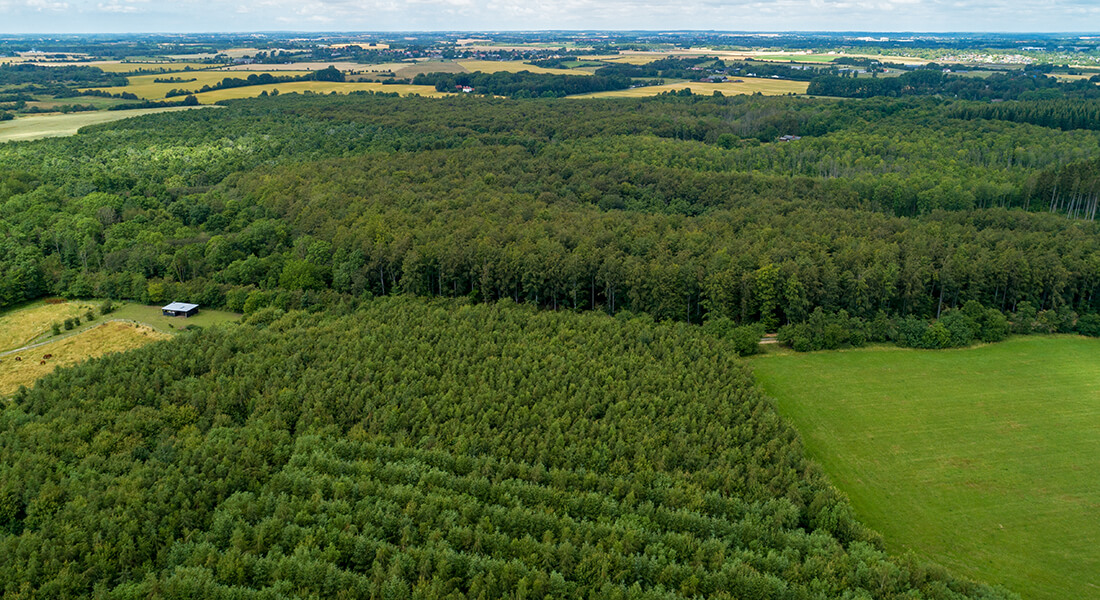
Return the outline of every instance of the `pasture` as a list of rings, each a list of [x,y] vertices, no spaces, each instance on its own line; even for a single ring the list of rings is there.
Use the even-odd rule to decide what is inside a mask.
[[[120,352],[137,348],[151,342],[171,337],[145,325],[119,321],[96,321],[96,325],[79,333],[39,347],[0,357],[0,398],[10,396],[21,386],[29,386],[58,367],[69,366],[88,359],[114,352]],[[42,358],[50,354],[49,360]],[[17,355],[21,360],[14,360]]]
[[[83,316],[86,311],[95,308],[94,303],[81,301],[63,301],[52,303],[37,301],[23,306],[17,309],[0,313],[0,352],[22,347],[51,334],[51,323],[62,322],[67,318]]]
[[[60,113],[19,117],[13,120],[0,122],[0,142],[25,141],[54,137],[62,137],[76,134],[79,129],[85,126],[109,122],[142,115],[193,109],[197,107],[165,107],[158,108],[111,111],[83,112],[64,114]]]
[[[799,429],[809,455],[823,465],[835,485],[849,496],[860,519],[880,532],[891,552],[912,552],[935,561],[961,575],[1010,588],[1028,599],[1100,598],[1100,520],[1096,519],[1100,506],[1100,407],[1100,340],[1066,336],[1030,336],[970,349],[921,351],[884,348],[804,354],[772,354],[752,360],[758,382],[778,403],[779,411]]]
[[[683,82],[654,86],[648,86],[622,90],[618,90],[571,96],[573,98],[604,98],[625,97],[632,98],[656,96],[661,93],[676,91],[687,88],[691,89],[693,94],[712,95],[716,90],[726,95],[731,95],[760,93],[766,95],[804,94],[808,87],[808,82],[759,78],[739,77],[741,82],[708,83],[704,82]]]

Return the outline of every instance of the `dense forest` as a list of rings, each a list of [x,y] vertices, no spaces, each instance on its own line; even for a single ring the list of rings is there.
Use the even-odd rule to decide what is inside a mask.
[[[636,101],[520,101],[472,98],[426,99],[361,95],[349,97],[289,96],[232,103],[228,108],[158,116],[92,128],[77,137],[0,148],[0,216],[7,234],[0,242],[0,303],[6,305],[47,294],[131,298],[153,302],[182,297],[248,312],[267,306],[301,308],[396,292],[528,302],[547,308],[645,312],[657,318],[699,322],[718,317],[773,327],[804,322],[816,308],[870,321],[878,317],[933,319],[970,301],[1014,316],[1024,301],[1061,330],[1100,309],[1100,243],[1094,218],[1100,168],[1100,132],[1066,131],[1001,120],[952,118],[963,104],[933,100],[824,101],[752,97],[670,97]],[[783,133],[802,134],[797,142],[774,142]]]
[[[724,341],[688,324],[655,324],[652,319],[537,311],[512,304],[470,305],[396,297],[347,308],[343,316],[260,309],[241,327],[211,329],[53,373],[0,412],[0,587],[5,598],[287,598],[291,597],[380,598],[1009,598],[1010,594],[953,579],[937,567],[884,555],[877,538],[854,519],[848,504],[805,459],[796,433],[783,423]]]

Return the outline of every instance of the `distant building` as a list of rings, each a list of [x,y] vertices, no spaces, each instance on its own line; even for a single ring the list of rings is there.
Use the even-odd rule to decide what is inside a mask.
[[[179,302],[174,302],[161,308],[163,316],[178,317],[187,317],[194,316],[198,311],[198,305]]]
[[[777,139],[780,142],[787,142],[800,140],[802,136],[792,135],[784,135]]]

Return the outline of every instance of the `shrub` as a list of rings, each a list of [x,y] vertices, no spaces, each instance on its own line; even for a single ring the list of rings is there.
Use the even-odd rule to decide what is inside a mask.
[[[101,315],[105,315],[109,314],[115,310],[115,307],[110,299],[107,299],[102,302],[99,307],[99,311]]]
[[[61,324],[56,322],[55,322],[51,324],[52,335],[56,336],[60,334],[61,332]]]
[[[66,318],[63,325],[65,330],[69,330],[73,329],[74,325],[74,322],[72,318]]]
[[[1083,335],[1094,337],[1100,337],[1100,314],[1087,314],[1079,318],[1076,325],[1077,332]]]

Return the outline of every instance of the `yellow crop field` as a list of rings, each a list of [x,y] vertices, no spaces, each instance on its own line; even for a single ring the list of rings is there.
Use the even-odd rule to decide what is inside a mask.
[[[654,96],[666,91],[676,91],[686,88],[690,88],[694,94],[710,95],[717,91],[727,95],[731,95],[760,93],[766,95],[804,94],[808,87],[808,82],[758,78],[743,78],[741,83],[730,82],[720,83],[685,82],[620,90],[573,96],[570,98],[605,98],[622,97],[633,98]]]
[[[111,321],[69,337],[25,351],[0,357],[0,397],[8,397],[23,385],[29,385],[59,367],[72,365],[85,360],[114,352],[120,352],[140,347],[151,342],[172,337],[168,334],[158,332],[148,326],[118,321]],[[50,359],[42,359],[47,355],[51,355]]]
[[[344,94],[356,91],[371,91],[391,93],[399,93],[403,95],[417,94],[428,97],[441,97],[451,94],[437,91],[433,86],[417,85],[385,85],[373,82],[329,82],[304,81],[286,83],[225,89],[198,94],[196,96],[200,103],[207,104],[225,100],[256,97],[266,90],[269,94],[274,90],[278,90],[280,94],[311,92],[321,94],[337,93]]]
[[[157,83],[155,79],[162,79],[167,76],[162,74],[133,76],[128,78],[129,84],[124,87],[101,88],[110,93],[119,93],[126,92],[134,94],[141,98],[149,100],[162,100],[171,89],[182,89],[192,91],[199,89],[205,85],[215,85],[227,78],[238,78],[243,79],[252,74],[258,75],[267,71],[250,72],[245,74],[222,71],[193,71],[175,74],[171,76],[185,81],[168,83]],[[292,76],[309,74],[309,71],[281,71],[270,73],[276,76]],[[193,78],[196,81],[186,81]]]
[[[82,112],[63,114],[50,114],[21,117],[0,123],[0,143],[12,141],[26,141],[54,137],[62,137],[76,134],[79,129],[85,126],[115,121],[142,115],[193,109],[197,107],[165,107],[157,108],[110,111]]]
[[[547,68],[539,67],[527,64],[521,61],[492,61],[465,60],[457,62],[470,72],[480,71],[485,73],[504,72],[514,73],[524,71],[528,71],[533,73],[552,74],[579,75],[588,75],[591,73],[567,69]]]
[[[92,304],[81,302],[67,301],[55,304],[35,303],[27,307],[0,314],[0,352],[24,346],[50,331],[52,323],[62,322],[67,318],[81,316],[88,310],[94,308]]]
[[[661,53],[648,53],[646,54],[627,54],[605,58],[599,58],[593,57],[593,59],[600,60],[605,60],[606,62],[627,64],[634,65],[645,65],[668,56],[667,54]]]

